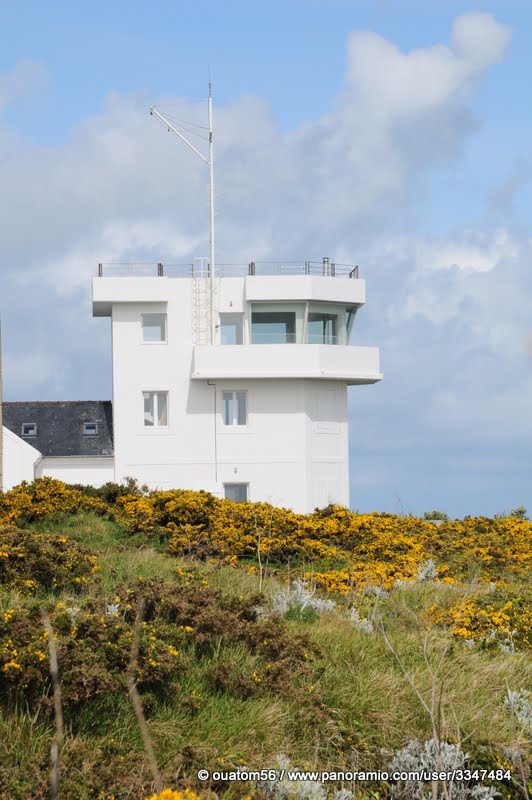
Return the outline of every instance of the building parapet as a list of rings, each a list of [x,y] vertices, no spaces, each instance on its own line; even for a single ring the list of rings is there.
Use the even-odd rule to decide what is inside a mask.
[[[332,261],[328,258],[324,258],[320,261],[266,261],[242,263],[221,263],[216,265],[216,277],[242,277],[252,275],[276,276],[283,275],[315,275],[359,279],[359,267],[355,265],[339,263]],[[203,277],[210,277],[210,265],[207,259],[197,258],[194,262],[181,264],[173,263],[136,262],[126,263],[111,262],[98,264],[97,277],[173,277],[180,278]]]

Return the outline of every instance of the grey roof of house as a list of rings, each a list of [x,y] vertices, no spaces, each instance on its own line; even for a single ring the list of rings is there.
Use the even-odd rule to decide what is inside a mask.
[[[112,405],[111,401],[63,401],[56,402],[39,401],[35,402],[3,402],[3,425],[36,449],[44,456],[104,456],[113,454],[113,436]],[[37,436],[22,436],[22,427],[24,423],[35,423],[37,427]],[[97,435],[83,435],[83,422],[97,423]]]

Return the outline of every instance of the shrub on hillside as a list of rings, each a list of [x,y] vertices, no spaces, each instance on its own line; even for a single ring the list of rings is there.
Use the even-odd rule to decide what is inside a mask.
[[[123,483],[109,482],[97,487],[83,484],[66,484],[67,488],[81,493],[89,497],[98,499],[109,505],[113,505],[117,503],[118,498],[130,495],[142,495],[144,491],[133,478],[126,478]]]
[[[532,594],[529,589],[506,586],[489,586],[478,589],[473,595],[452,603],[449,607],[432,607],[430,611],[434,622],[446,625],[453,636],[460,640],[478,644],[486,648],[510,652],[532,648]]]
[[[473,518],[452,521],[440,519],[437,525],[430,521],[387,514],[358,514],[338,506],[329,506],[306,516],[264,503],[235,503],[229,500],[220,500],[205,492],[173,490],[144,496],[126,496],[118,499],[118,504],[131,531],[169,539],[169,550],[176,555],[191,555],[202,558],[215,557],[233,563],[243,559],[261,559],[262,563],[279,564],[297,561],[314,562],[317,585],[328,590],[347,594],[369,585],[391,588],[399,581],[416,581],[423,563],[434,562],[434,574],[439,581],[449,582],[474,576],[483,580],[523,578],[532,567],[532,522],[514,517],[501,519]]]
[[[109,512],[109,507],[102,501],[86,495],[82,490],[72,488],[60,481],[45,477],[36,479],[30,484],[24,482],[10,491],[0,494],[0,525],[20,525],[39,519],[56,516],[62,514],[74,514],[81,509],[92,511],[99,514],[105,514]]]
[[[463,520],[456,520],[443,523],[434,529],[427,543],[428,553],[440,561],[444,559],[455,578],[465,578],[476,577],[487,580],[522,578],[529,574],[532,569],[532,523],[528,520],[512,517],[490,519],[485,517],[467,517]]]
[[[34,533],[9,526],[0,528],[0,585],[11,588],[26,594],[34,592],[38,589],[50,590],[67,589],[77,591],[87,586],[98,567],[96,558],[87,549],[59,534],[43,533]]]
[[[91,596],[86,596],[82,607],[59,602],[49,608],[57,648],[63,701],[67,709],[99,695],[126,691],[126,674],[129,663],[138,602],[143,599],[144,607],[136,681],[141,691],[164,695],[170,691],[191,660],[212,659],[212,666],[207,676],[212,689],[238,695],[243,680],[256,692],[291,693],[310,680],[311,658],[316,649],[307,638],[291,634],[282,620],[265,622],[258,619],[254,607],[257,597],[247,601],[221,598],[211,589],[193,585],[177,587],[175,583],[140,579],[134,586],[118,588],[116,595],[106,600]],[[48,702],[50,684],[46,632],[43,628],[38,605],[26,609],[10,608],[0,614],[0,700],[5,702],[23,699],[31,706]],[[235,646],[243,656],[243,663],[234,663],[233,653]]]
[[[132,626],[119,615],[109,613],[108,607],[80,609],[60,602],[50,609],[51,620],[57,645],[63,703],[68,708],[98,695],[126,689],[126,671],[129,663],[132,639]],[[3,679],[0,683],[0,700],[6,702],[21,698],[31,705],[47,704],[50,684],[46,631],[42,627],[39,609],[34,607],[28,610],[8,609],[0,615],[0,672]],[[142,630],[137,680],[141,690],[164,691],[179,670],[179,651],[167,643],[154,624],[145,624]]]

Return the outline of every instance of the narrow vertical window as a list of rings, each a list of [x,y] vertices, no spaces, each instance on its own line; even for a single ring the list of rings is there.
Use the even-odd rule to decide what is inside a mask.
[[[143,418],[145,427],[168,427],[168,392],[163,392],[143,392]]]
[[[247,391],[223,391],[223,415],[224,425],[229,426],[245,426],[247,423]]]

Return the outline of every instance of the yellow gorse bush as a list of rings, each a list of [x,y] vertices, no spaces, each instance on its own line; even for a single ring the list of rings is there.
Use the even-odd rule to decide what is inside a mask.
[[[57,534],[32,532],[19,529],[13,526],[0,527],[0,585],[15,589],[22,594],[32,594],[38,589],[54,590],[67,588],[78,592],[88,585],[98,569],[97,559],[93,554],[77,543]]]
[[[168,548],[173,554],[217,558],[234,565],[244,561],[255,571],[258,558],[272,566],[285,563],[300,564],[305,578],[324,591],[354,597],[371,585],[391,590],[399,582],[414,582],[423,564],[430,558],[435,562],[438,581],[453,584],[474,579],[480,588],[494,581],[502,586],[509,581],[522,585],[521,594],[505,607],[505,599],[490,606],[483,597],[433,616],[433,621],[448,626],[456,636],[478,640],[495,630],[502,634],[509,630],[518,649],[531,646],[530,621],[526,608],[530,603],[530,594],[525,584],[532,567],[532,525],[529,521],[511,517],[497,519],[467,517],[463,520],[443,521],[438,525],[431,521],[382,513],[358,514],[334,505],[306,516],[262,503],[237,503],[216,498],[204,492],[173,490],[142,496],[130,496],[117,500],[131,531],[160,535],[168,540]]]
[[[144,800],[201,800],[200,796],[190,789],[186,789],[182,791],[177,791],[170,789],[165,789],[158,794],[154,794],[149,797],[145,797]]]
[[[459,639],[473,641],[480,641],[486,644],[508,642],[516,651],[532,647],[532,607],[529,593],[525,590],[520,593],[514,589],[502,588],[493,590],[482,588],[473,595],[453,604],[449,608],[431,607],[431,616],[434,622],[446,625],[453,636]]]
[[[217,498],[205,491],[173,490],[143,494],[139,490],[125,491],[111,504],[87,495],[82,490],[45,477],[0,495],[0,525],[19,525],[43,517],[85,509],[118,515],[132,533],[158,537],[168,542],[168,549],[173,554],[219,559],[233,566],[243,562],[254,571],[259,561],[274,568],[287,563],[294,565],[321,590],[354,597],[369,586],[391,589],[399,582],[415,581],[421,566],[430,558],[435,562],[438,580],[447,583],[458,583],[474,579],[480,587],[494,581],[501,586],[512,581],[522,586],[522,592],[506,609],[502,600],[491,607],[483,596],[471,606],[458,604],[438,617],[439,623],[449,625],[458,637],[479,639],[489,630],[518,630],[520,646],[529,646],[528,619],[525,609],[530,600],[525,580],[532,570],[532,523],[516,517],[503,518],[467,517],[463,520],[443,520],[439,526],[428,520],[382,513],[358,514],[340,506],[331,506],[307,515],[261,503],[237,503]],[[3,563],[12,566],[18,556],[10,543],[0,543],[0,578]],[[18,585],[21,591],[33,592],[36,575],[20,574]],[[90,577],[79,574],[80,582]],[[58,539],[57,548],[64,547]]]
[[[217,557],[230,561],[260,557],[283,563],[298,558],[314,562],[317,568],[315,578],[324,588],[345,593],[355,584],[366,581],[389,588],[397,579],[408,580],[415,578],[419,566],[430,557],[437,562],[439,577],[451,582],[472,575],[482,580],[490,580],[525,576],[532,568],[532,525],[528,520],[475,518],[444,522],[439,525],[416,518],[377,513],[357,514],[341,507],[333,506],[306,516],[264,503],[236,503],[216,498],[205,492],[172,490],[144,496],[126,496],[117,500],[123,516],[132,531],[151,534],[156,531],[169,539],[169,548],[172,553]],[[319,569],[326,562],[327,570]]]
[[[69,487],[61,481],[46,477],[37,479],[31,484],[24,482],[10,491],[0,494],[0,525],[18,525],[41,518],[65,513],[70,514],[82,509],[93,511],[97,513],[105,513],[109,511],[108,505],[96,498],[89,497],[80,490]]]

